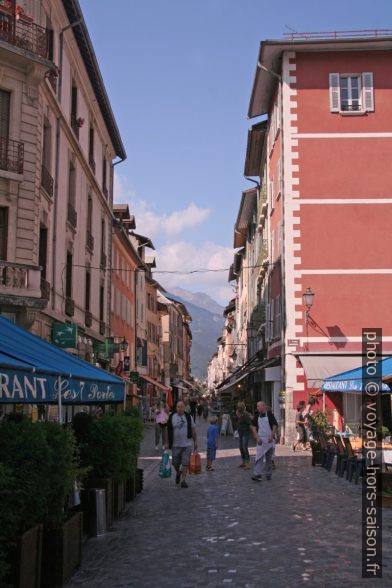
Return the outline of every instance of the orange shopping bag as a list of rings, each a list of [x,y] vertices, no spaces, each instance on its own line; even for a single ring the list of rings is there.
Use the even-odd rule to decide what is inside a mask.
[[[190,459],[189,468],[189,473],[192,474],[200,474],[201,472],[201,458],[199,453],[195,452],[191,455]]]

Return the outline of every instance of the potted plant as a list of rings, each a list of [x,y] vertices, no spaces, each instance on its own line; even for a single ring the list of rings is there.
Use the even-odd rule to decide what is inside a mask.
[[[2,509],[2,521],[0,527],[0,582],[1,586],[8,584],[18,588],[40,588],[42,529],[41,523],[45,520],[47,499],[49,491],[49,449],[45,433],[40,425],[19,417],[3,420],[0,426],[0,453],[1,457],[0,484],[0,502]]]
[[[69,502],[76,481],[80,472],[75,439],[73,432],[68,430],[56,423],[49,422],[40,424],[45,432],[50,449],[49,464],[50,469],[49,488],[47,496],[47,511],[45,519],[43,551],[42,586],[61,586],[81,562],[82,550],[82,513],[71,510]]]
[[[312,450],[312,466],[322,465],[323,461],[323,454],[320,442],[320,434],[326,434],[329,428],[328,413],[320,410],[309,416],[310,427],[312,434],[313,438],[310,442]]]

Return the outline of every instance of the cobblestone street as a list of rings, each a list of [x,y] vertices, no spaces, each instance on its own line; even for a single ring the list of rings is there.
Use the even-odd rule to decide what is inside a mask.
[[[113,530],[102,537],[87,541],[82,566],[68,584],[68,588],[87,586],[93,588],[147,587],[238,586],[244,587],[349,586],[392,586],[392,513],[390,509],[383,509],[384,578],[380,581],[361,580],[361,488],[318,467],[311,467],[309,454],[278,447],[275,470],[272,481],[252,482],[249,472],[238,469],[239,457],[235,439],[221,437],[215,471],[188,478],[189,489],[181,489],[175,485],[174,476],[169,480],[161,480],[158,476],[159,457],[153,446],[153,425],[147,425],[140,464],[145,470],[145,489],[128,508],[127,512]],[[205,422],[197,424],[201,451],[205,448]]]

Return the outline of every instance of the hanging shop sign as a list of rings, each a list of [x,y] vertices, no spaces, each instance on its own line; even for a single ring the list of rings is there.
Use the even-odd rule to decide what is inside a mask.
[[[77,348],[77,337],[78,339],[77,324],[57,323],[52,326],[52,340],[58,347],[63,348]]]

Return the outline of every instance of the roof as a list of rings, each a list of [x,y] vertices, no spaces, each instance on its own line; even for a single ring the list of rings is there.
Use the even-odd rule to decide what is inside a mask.
[[[392,40],[390,36],[380,37],[365,37],[347,38],[306,39],[296,40],[266,40],[260,43],[259,53],[248,113],[248,117],[251,118],[267,114],[269,110],[271,99],[277,83],[277,78],[271,73],[260,68],[261,63],[266,69],[279,74],[281,70],[281,62],[283,51],[303,51],[301,52],[334,51],[375,50],[391,50],[392,46]]]
[[[230,313],[234,311],[236,307],[236,299],[232,299],[229,303],[225,308],[223,312],[223,315],[226,316]]]
[[[257,205],[257,188],[252,188],[243,192],[242,191],[242,196],[238,214],[234,230],[234,248],[243,247],[246,243],[247,230],[254,211]]]
[[[244,171],[244,176],[260,176],[261,172],[261,167],[262,155],[266,137],[267,125],[267,120],[252,126],[248,131],[248,137]]]
[[[78,0],[62,0],[64,8],[68,17],[70,23],[83,19],[79,25],[72,28],[73,33],[79,48],[91,84],[113,145],[117,156],[123,160],[126,159],[126,153],[110,103],[103,80],[90,37],[84,20],[82,11]]]
[[[153,256],[146,256],[145,261],[145,263],[151,267],[152,268],[156,268],[156,260],[155,256],[151,255]]]
[[[0,316],[0,379],[2,383],[0,390],[0,403],[57,403],[58,378],[61,377],[62,385],[62,403],[71,405],[76,404],[86,404],[120,402],[124,401],[125,384],[124,380],[96,367],[34,335],[4,318]],[[65,330],[68,324],[64,324]]]

